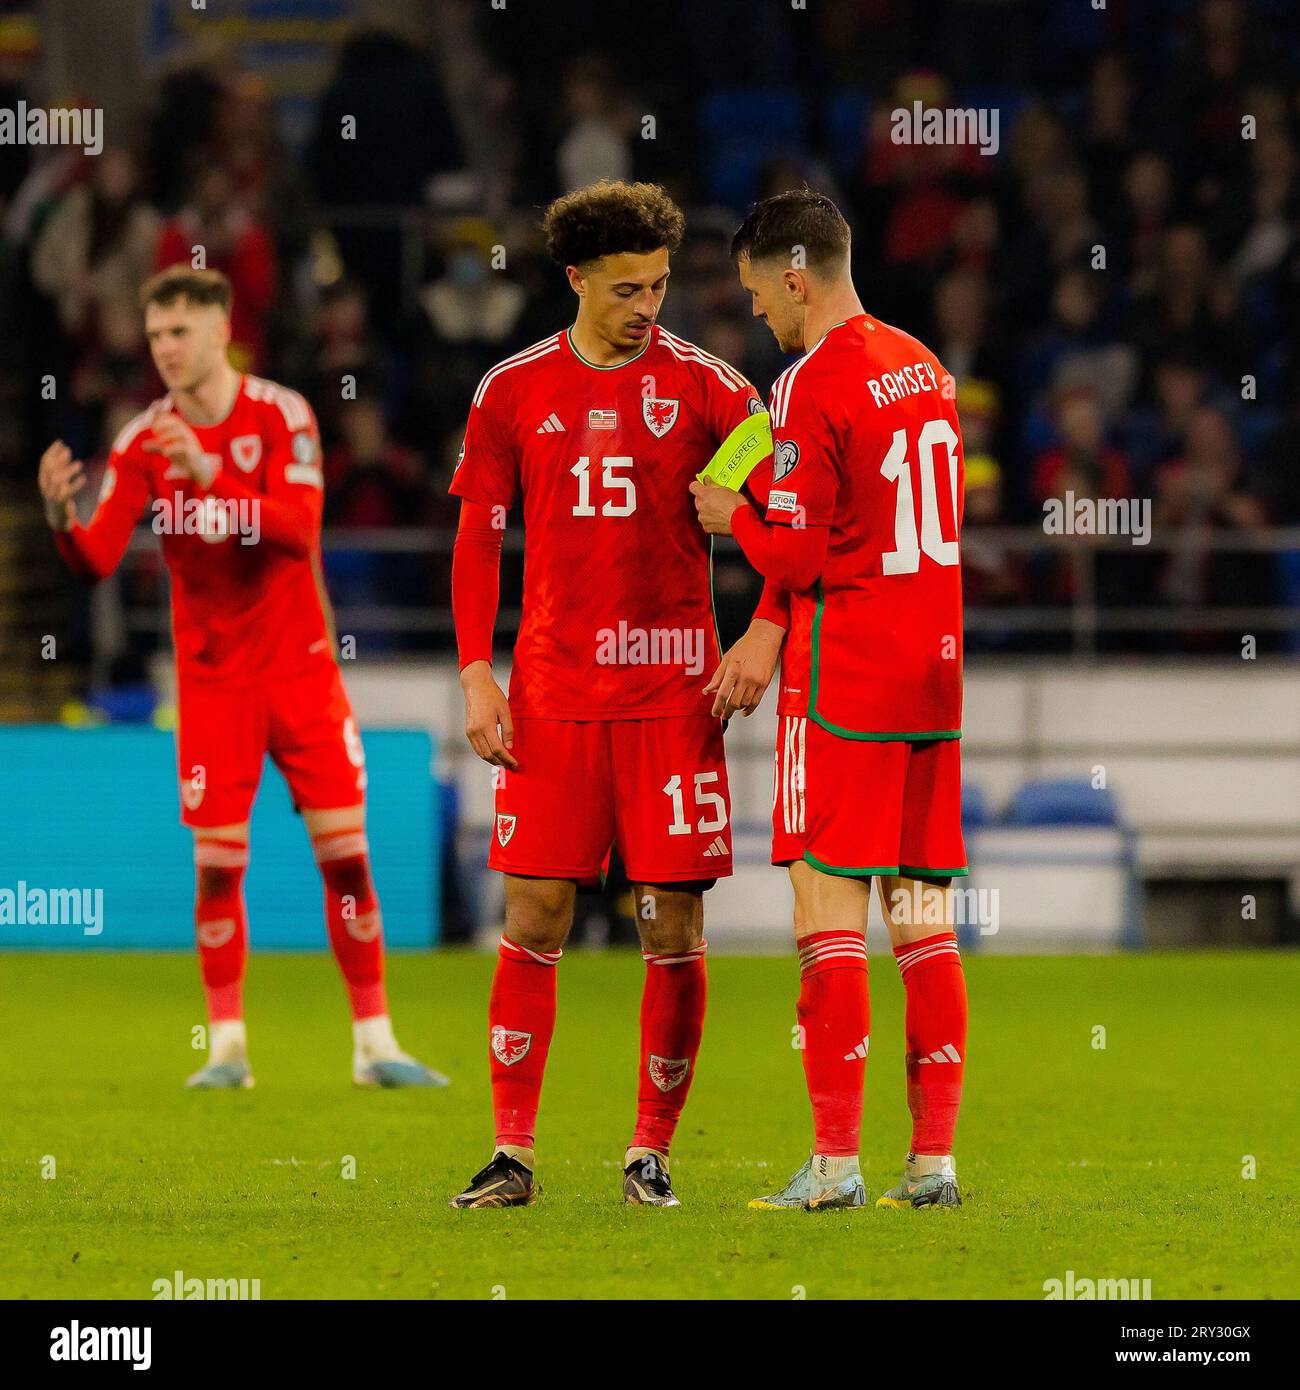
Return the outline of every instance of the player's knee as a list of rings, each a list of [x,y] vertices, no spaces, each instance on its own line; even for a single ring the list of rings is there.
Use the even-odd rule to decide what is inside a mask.
[[[237,840],[206,837],[195,837],[195,866],[196,904],[201,907],[215,901],[221,901],[240,892],[249,857],[248,844]]]
[[[642,885],[637,900],[637,924],[643,949],[652,954],[672,954],[692,950],[703,940],[703,906],[702,891],[677,889],[669,890]]]
[[[560,950],[572,928],[573,908],[573,889],[567,882],[537,880],[530,884],[527,891],[507,894],[505,935],[510,940],[530,950],[545,952]]]

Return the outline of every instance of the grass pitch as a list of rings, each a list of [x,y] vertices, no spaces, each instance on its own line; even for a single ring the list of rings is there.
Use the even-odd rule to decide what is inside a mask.
[[[674,1154],[680,1211],[621,1207],[620,1162],[634,1112],[637,1012],[643,969],[635,954],[570,954],[560,966],[560,1014],[541,1108],[538,1206],[518,1211],[452,1212],[446,1202],[491,1152],[485,1010],[492,958],[462,953],[394,956],[389,969],[392,1010],[403,1044],[454,1078],[448,1091],[359,1092],[349,1084],[350,1036],[342,989],[328,956],[253,956],[246,997],[255,1090],[238,1093],[186,1093],[181,1081],[200,1061],[189,1040],[202,1015],[195,960],[183,955],[0,955],[7,1044],[1,1052],[0,1297],[151,1298],[157,1278],[258,1278],[262,1298],[1042,1298],[1049,1278],[1150,1278],[1153,1297],[1294,1298],[1300,1290],[1297,1091],[1291,1067],[1300,958],[1282,953],[966,960],[973,1023],[957,1158],[965,1206],[959,1211],[748,1212],[747,1198],[777,1188],[807,1153],[811,1122],[791,1033],[798,972],[792,959],[714,957],[704,1052]],[[870,1200],[895,1179],[909,1136],[903,1092],[901,987],[891,958],[872,957],[872,1032],[862,1158]]]

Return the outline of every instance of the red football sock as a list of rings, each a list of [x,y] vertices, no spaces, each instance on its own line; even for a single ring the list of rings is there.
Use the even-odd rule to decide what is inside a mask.
[[[541,1087],[555,1020],[556,1006],[556,967],[563,951],[536,952],[502,937],[489,1002],[491,1076],[497,1144],[533,1148]]]
[[[650,1148],[666,1156],[689,1092],[701,1041],[707,998],[706,941],[696,947],[680,953],[642,954],[647,966],[641,1009],[641,1046],[637,1120],[631,1146]]]
[[[863,934],[852,931],[827,931],[800,938],[801,986],[797,1014],[802,1030],[803,1062],[814,1118],[814,1152],[828,1157],[859,1154],[865,1068],[869,1039],[869,1001],[867,952]]]
[[[929,1155],[951,1155],[962,1091],[967,1027],[967,999],[963,971],[955,933],[945,932],[894,948],[906,990],[907,1094],[913,1121],[912,1153]]]
[[[366,836],[360,829],[326,832],[313,837],[312,844],[325,886],[325,912],[330,944],[345,982],[354,1021],[388,1013],[383,978],[384,967],[381,912],[371,877]]]
[[[195,918],[196,940],[209,1019],[210,1023],[243,1018],[242,987],[248,952],[247,922],[242,886],[249,856],[247,843],[231,840],[200,838],[195,840],[196,884]]]

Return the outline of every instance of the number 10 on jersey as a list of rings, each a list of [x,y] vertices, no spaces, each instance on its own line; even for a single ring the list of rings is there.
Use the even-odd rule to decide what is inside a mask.
[[[880,470],[883,478],[897,484],[895,518],[895,549],[882,555],[883,575],[913,574],[918,572],[922,552],[940,566],[956,566],[959,562],[958,539],[943,539],[939,510],[935,455],[940,444],[946,449],[947,467],[942,473],[948,482],[955,527],[958,514],[957,488],[958,437],[949,420],[938,418],[927,421],[920,431],[917,443],[917,461],[921,495],[920,512],[920,530],[918,534],[906,429],[896,430]]]

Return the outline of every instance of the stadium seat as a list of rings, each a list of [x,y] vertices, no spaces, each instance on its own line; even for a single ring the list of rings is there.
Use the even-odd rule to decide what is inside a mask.
[[[963,830],[979,829],[989,825],[992,819],[987,797],[982,787],[976,785],[964,784],[961,793],[961,819]]]
[[[1016,793],[1007,812],[1005,824],[1011,827],[1099,826],[1122,827],[1123,821],[1113,794],[1108,788],[1096,789],[1086,780],[1052,779],[1039,779],[1024,783]]]
[[[798,95],[786,88],[747,88],[718,91],[707,98],[701,110],[701,126],[708,152],[709,187],[712,197],[740,211],[756,197],[760,170],[764,164],[779,155],[796,155],[802,150],[805,127],[804,111]]]
[[[146,723],[151,720],[158,703],[158,692],[152,684],[143,682],[96,691],[87,697],[87,705],[114,723]]]

